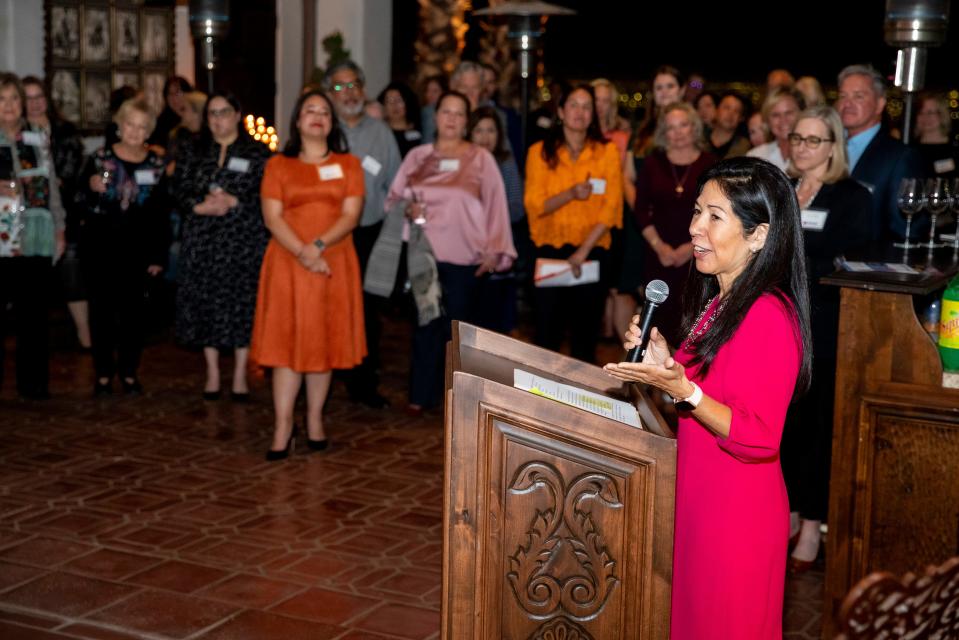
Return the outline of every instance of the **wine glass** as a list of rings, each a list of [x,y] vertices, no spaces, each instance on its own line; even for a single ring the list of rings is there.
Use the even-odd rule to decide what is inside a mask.
[[[418,195],[415,190],[412,190],[413,199],[413,203],[419,204],[419,214],[413,219],[413,223],[421,226],[426,224],[426,205],[425,200],[421,194]]]
[[[100,178],[105,189],[108,189],[114,173],[107,167],[103,165],[99,173]],[[94,208],[94,213],[101,213],[101,206],[105,193],[97,193],[97,202]]]
[[[938,216],[948,210],[952,202],[954,197],[951,180],[939,177],[928,179],[926,186],[926,207],[930,214],[931,220],[930,235],[928,243],[925,245],[930,251],[942,245],[935,242],[936,222]]]
[[[906,226],[904,242],[894,244],[895,247],[907,250],[918,246],[910,243],[910,237],[912,217],[922,209],[925,204],[924,187],[922,179],[912,178],[903,178],[900,184],[898,199],[898,204],[899,208],[906,217]]]

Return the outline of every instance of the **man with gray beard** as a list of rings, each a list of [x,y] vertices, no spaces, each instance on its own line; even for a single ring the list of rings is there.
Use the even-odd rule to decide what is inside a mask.
[[[362,69],[352,61],[347,60],[331,66],[324,75],[323,86],[330,97],[347,139],[350,153],[360,159],[364,171],[365,197],[361,220],[351,234],[364,276],[370,254],[380,232],[385,215],[384,200],[401,162],[401,156],[392,131],[383,121],[369,117],[365,112],[365,79]],[[380,316],[385,299],[364,292],[364,315],[368,354],[360,365],[347,373],[346,382],[351,400],[376,408],[386,408],[390,403],[378,391],[379,346],[381,331]]]

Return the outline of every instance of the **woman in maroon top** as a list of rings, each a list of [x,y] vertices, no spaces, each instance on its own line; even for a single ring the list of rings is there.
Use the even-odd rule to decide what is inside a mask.
[[[692,254],[689,231],[696,195],[696,186],[699,176],[716,162],[716,158],[703,150],[703,125],[695,109],[686,102],[677,102],[663,108],[654,136],[656,150],[646,158],[637,177],[635,213],[638,227],[651,250],[643,252],[643,283],[659,278],[669,285],[671,294],[657,313],[657,325],[670,344],[678,344],[678,332],[681,316],[680,302]]]

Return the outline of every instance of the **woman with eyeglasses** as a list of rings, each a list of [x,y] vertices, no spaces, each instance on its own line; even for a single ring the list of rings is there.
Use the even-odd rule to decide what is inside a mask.
[[[231,396],[236,402],[249,399],[247,365],[260,268],[269,235],[263,223],[259,193],[265,164],[271,153],[265,145],[252,139],[241,127],[241,109],[239,101],[231,94],[220,92],[210,96],[203,112],[203,126],[197,144],[183,148],[174,176],[174,189],[184,221],[178,278],[176,328],[177,339],[185,345],[202,349],[207,368],[202,397],[215,401],[221,393],[220,353],[228,350],[234,357]]]
[[[820,526],[827,512],[839,311],[839,288],[819,284],[819,280],[835,270],[834,261],[848,251],[867,243],[869,239],[871,196],[868,190],[849,176],[847,154],[843,138],[844,130],[839,115],[831,106],[816,106],[802,112],[787,139],[792,149],[788,174],[796,179],[796,192],[800,206],[810,295],[813,359],[813,375],[809,393],[792,406],[783,435],[782,463],[790,500],[790,540],[794,545],[789,561],[789,570],[794,573],[809,570],[817,556],[820,545]]]
[[[377,100],[383,107],[384,119],[392,131],[400,151],[401,157],[405,157],[409,151],[423,143],[420,127],[420,110],[417,97],[410,87],[401,82],[392,82],[378,95]]]

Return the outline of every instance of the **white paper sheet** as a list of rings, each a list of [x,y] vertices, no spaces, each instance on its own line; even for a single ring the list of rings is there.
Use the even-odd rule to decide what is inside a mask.
[[[568,385],[552,381],[519,369],[514,369],[514,387],[544,397],[591,412],[634,427],[643,428],[639,415],[635,407],[629,403]]]
[[[557,287],[572,286],[598,282],[600,274],[598,261],[586,261],[581,266],[581,273],[579,278],[574,277],[570,263],[565,260],[540,258],[536,260],[534,279],[534,284],[538,287]]]

